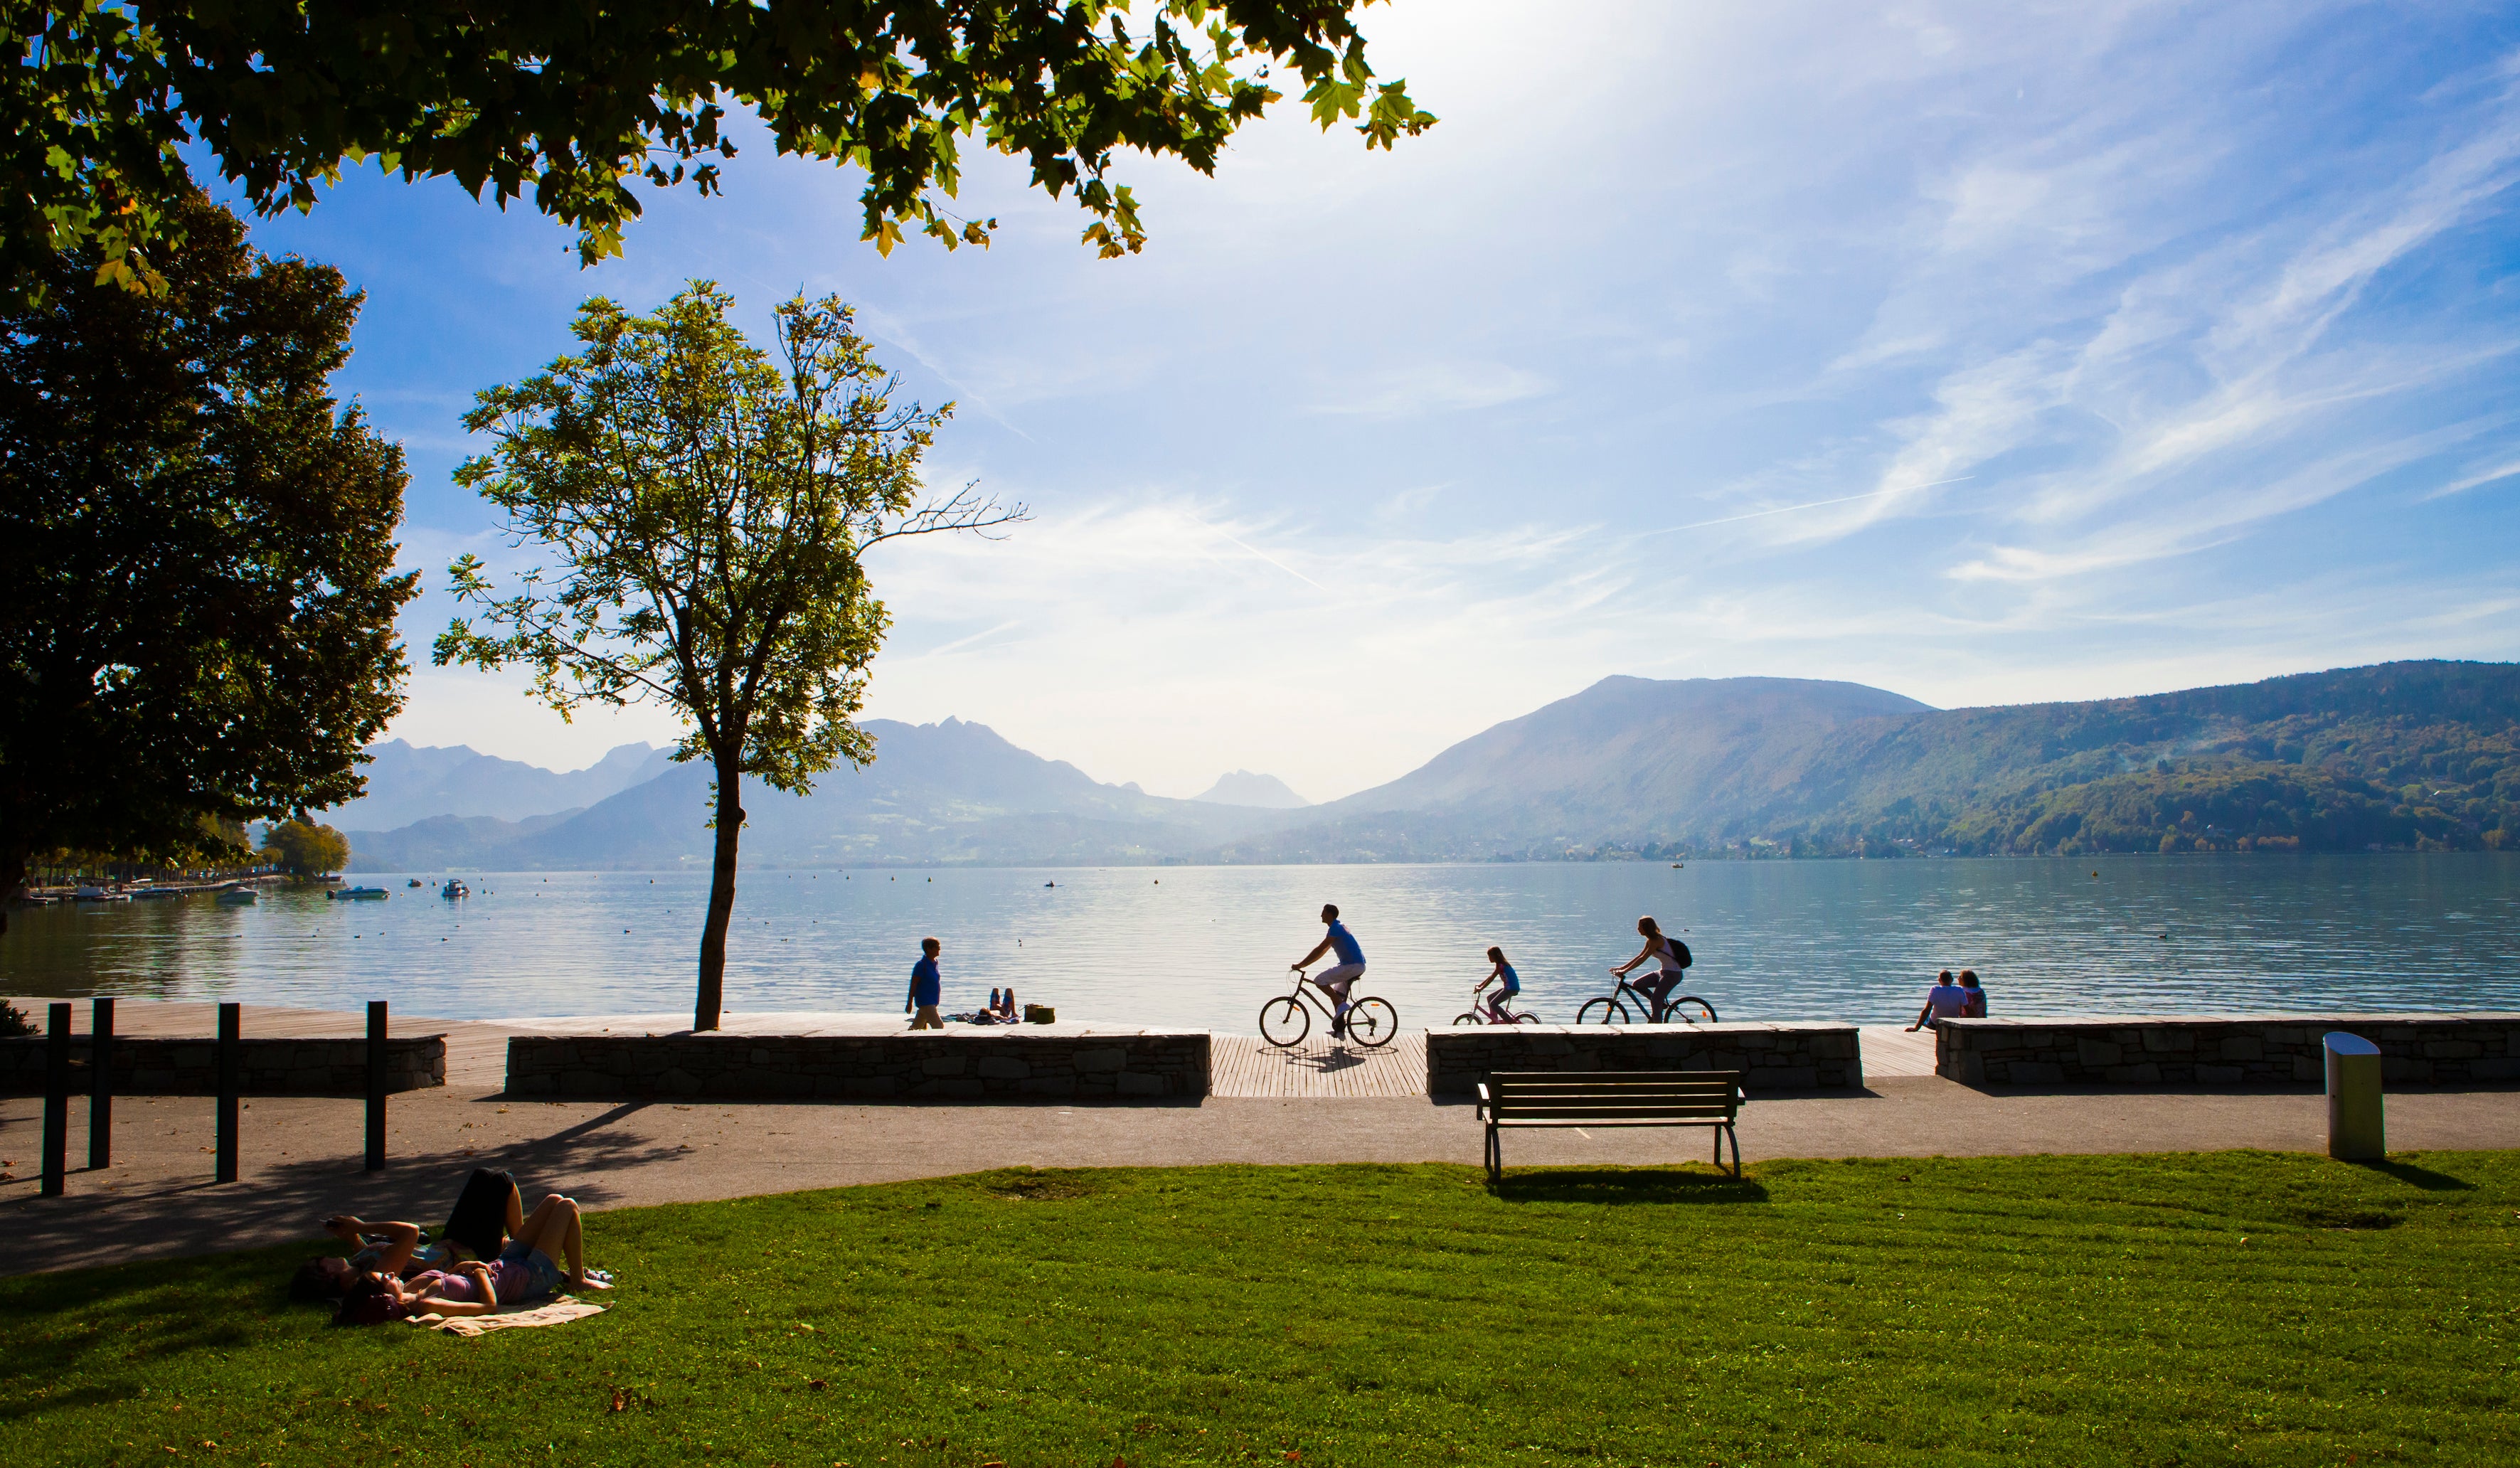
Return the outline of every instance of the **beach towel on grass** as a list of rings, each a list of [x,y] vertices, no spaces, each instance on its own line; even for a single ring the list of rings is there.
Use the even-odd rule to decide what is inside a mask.
[[[583,1302],[568,1296],[561,1296],[531,1310],[505,1311],[487,1315],[443,1316],[433,1314],[412,1317],[413,1323],[430,1326],[444,1332],[469,1337],[494,1330],[556,1325],[603,1312],[607,1307]]]

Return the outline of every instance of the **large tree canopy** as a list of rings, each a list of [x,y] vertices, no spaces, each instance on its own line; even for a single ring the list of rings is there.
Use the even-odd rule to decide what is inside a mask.
[[[596,5],[433,0],[388,7],[343,0],[10,1],[0,5],[0,38],[20,59],[0,111],[7,132],[0,262],[23,279],[42,250],[98,243],[108,274],[144,280],[187,173],[178,148],[197,139],[260,211],[308,206],[342,163],[373,158],[409,178],[445,175],[503,203],[531,190],[537,208],[579,229],[586,261],[619,251],[622,225],[641,211],[632,182],[716,188],[729,102],[758,114],[781,152],[844,162],[865,171],[865,237],[887,250],[907,226],[945,241],[986,243],[990,221],[954,219],[937,200],[957,193],[965,138],[1029,161],[1036,186],[1074,197],[1092,215],[1085,238],[1107,254],[1137,249],[1145,238],[1130,191],[1105,180],[1117,149],[1174,156],[1205,173],[1234,130],[1279,98],[1272,68],[1291,69],[1322,127],[1352,117],[1371,148],[1432,125],[1399,82],[1375,83],[1353,15],[1373,0],[651,0]]]
[[[237,220],[196,195],[174,206],[187,241],[160,260],[167,289],[153,297],[96,282],[97,250],[59,258],[39,308],[0,296],[0,900],[20,891],[30,855],[57,850],[174,860],[234,844],[234,822],[336,804],[359,794],[359,753],[400,706],[403,660],[392,627],[418,577],[391,570],[405,476],[400,452],[331,397],[326,380],[344,359],[358,300],[333,269],[252,252]]]
[[[662,703],[689,727],[675,758],[707,760],[715,778],[713,882],[701,935],[695,1029],[717,1028],[746,778],[798,794],[834,762],[871,760],[874,741],[852,722],[888,620],[864,572],[865,551],[895,537],[1000,524],[1023,514],[964,492],[922,504],[919,463],[948,411],[902,404],[839,301],[793,299],[778,308],[778,357],[752,345],[727,318],[733,299],[708,283],[695,283],[653,316],[634,316],[608,299],[586,302],[574,329],[585,349],[528,381],[483,390],[466,427],[492,435],[493,452],[464,465],[456,475],[502,510],[512,534],[545,559],[502,595],[469,555],[450,568],[458,597],[481,608],[481,626],[460,618],[435,642],[434,662],[533,668],[536,693],[564,715],[582,704]]]

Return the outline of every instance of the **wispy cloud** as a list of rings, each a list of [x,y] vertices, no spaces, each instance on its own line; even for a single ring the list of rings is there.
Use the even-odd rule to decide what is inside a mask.
[[[1502,364],[1465,361],[1433,361],[1418,366],[1381,371],[1339,386],[1316,398],[1312,411],[1328,415],[1390,419],[1456,413],[1498,406],[1544,395],[1552,387],[1547,378],[1533,372]]]

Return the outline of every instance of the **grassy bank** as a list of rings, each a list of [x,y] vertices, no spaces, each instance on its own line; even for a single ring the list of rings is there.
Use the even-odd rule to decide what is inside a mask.
[[[2508,1463],[2520,1460],[2514,1410],[2520,1154],[2429,1154],[2371,1169],[2289,1154],[1767,1164],[1738,1184],[1696,1170],[1524,1172],[1491,1194],[1473,1170],[1437,1166],[1023,1173],[606,1214],[590,1225],[595,1260],[621,1271],[612,1312],[560,1328],[457,1341],[399,1325],[339,1332],[279,1295],[299,1248],[0,1282],[0,1451],[10,1463],[689,1463],[807,1465],[1298,1463]]]

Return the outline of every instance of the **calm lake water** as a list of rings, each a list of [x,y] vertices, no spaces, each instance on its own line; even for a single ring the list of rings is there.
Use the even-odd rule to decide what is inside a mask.
[[[1634,918],[1648,912],[1684,934],[1698,959],[1687,986],[1731,1018],[1907,1021],[1936,967],[1977,967],[1999,1015],[2292,1009],[2520,1009],[2520,856],[2461,854],[1850,862],[1433,866],[747,872],[741,881],[726,990],[730,1009],[898,1009],[922,935],[943,940],[947,1009],[973,1007],[998,984],[1075,1018],[1252,1032],[1261,1002],[1287,985],[1286,966],[1319,939],[1318,905],[1336,901],[1369,956],[1369,991],[1388,997],[1407,1025],[1447,1024],[1486,966],[1481,952],[1495,942],[1517,963],[1532,1008],[1562,1021],[1635,950]],[[21,996],[182,998],[339,1008],[385,997],[404,1014],[459,1018],[689,1009],[705,878],[693,872],[470,875],[474,896],[455,904],[392,877],[386,903],[330,903],[314,892],[268,892],[257,908],[218,908],[204,898],[18,911],[0,944],[0,991]]]

